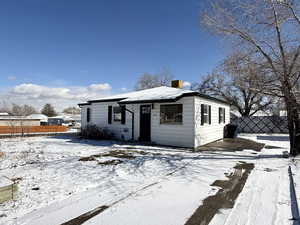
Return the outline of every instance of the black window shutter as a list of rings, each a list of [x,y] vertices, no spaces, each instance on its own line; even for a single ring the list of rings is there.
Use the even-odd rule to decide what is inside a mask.
[[[209,124],[211,124],[211,106],[209,104]]]
[[[127,106],[123,105],[121,107],[121,124],[125,124],[126,122],[126,107]]]
[[[201,125],[204,125],[204,106],[205,105],[201,104]]]
[[[112,122],[112,106],[108,106],[108,124],[111,124]]]
[[[225,108],[223,108],[223,114],[224,112],[223,117],[223,121],[225,124]]]
[[[89,121],[90,123],[90,108],[87,108],[87,119],[86,117],[88,123]]]
[[[222,109],[223,108],[219,107],[219,125],[221,123],[221,119]]]

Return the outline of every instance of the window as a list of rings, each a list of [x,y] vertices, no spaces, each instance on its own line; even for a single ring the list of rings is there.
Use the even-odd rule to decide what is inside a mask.
[[[161,105],[160,108],[160,124],[182,124],[182,112],[183,108],[182,104],[172,104],[168,105]]]
[[[86,116],[87,122],[90,122],[90,108],[87,108],[87,113],[86,115],[87,117]]]
[[[121,107],[117,106],[115,107],[113,107],[113,117],[114,121],[121,121],[122,115],[121,111]]]
[[[219,107],[219,123],[225,123],[225,108]]]
[[[211,124],[211,107],[210,105],[202,104],[201,105],[201,125],[207,124]]]

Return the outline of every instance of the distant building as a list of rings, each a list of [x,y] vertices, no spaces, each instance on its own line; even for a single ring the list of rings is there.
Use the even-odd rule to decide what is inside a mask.
[[[38,119],[32,119],[20,116],[6,116],[4,117],[0,117],[0,126],[34,126],[40,126],[40,120]]]
[[[48,117],[46,115],[42,114],[32,114],[28,116],[25,118],[32,119],[38,119],[40,120],[40,124],[43,125],[47,125],[48,123]]]
[[[0,112],[0,117],[9,116],[9,113],[5,112]]]

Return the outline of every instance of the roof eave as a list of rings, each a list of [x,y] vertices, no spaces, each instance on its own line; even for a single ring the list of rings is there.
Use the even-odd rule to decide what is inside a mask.
[[[195,96],[196,96],[208,99],[214,101],[229,105],[231,104],[223,100],[212,97],[208,95],[202,94],[198,92],[191,92],[189,93],[184,93],[179,96],[178,96],[175,98],[158,99],[144,100],[134,100],[136,101],[124,100],[127,98],[109,99],[91,100],[86,103],[81,103],[77,105],[80,107],[86,105],[91,105],[92,103],[111,102],[118,102],[118,104],[132,104],[151,103],[158,103],[171,102],[175,102],[184,97]]]

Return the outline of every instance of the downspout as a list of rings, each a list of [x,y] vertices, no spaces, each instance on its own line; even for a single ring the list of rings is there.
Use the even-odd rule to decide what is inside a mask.
[[[131,114],[132,118],[132,141],[134,141],[134,112],[130,110],[125,107],[125,111],[129,112]]]

